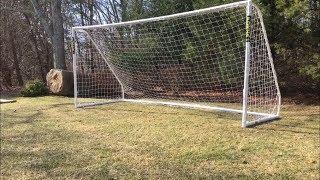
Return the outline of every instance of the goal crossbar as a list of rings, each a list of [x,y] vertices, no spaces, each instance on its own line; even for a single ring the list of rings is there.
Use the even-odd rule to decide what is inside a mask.
[[[114,23],[113,23],[98,25],[78,26],[72,27],[73,30],[89,29],[102,28],[115,27],[120,26],[133,25],[143,23],[158,21],[163,20],[167,20],[179,17],[189,16],[196,15],[200,15],[209,12],[217,12],[231,8],[241,7],[245,7],[247,5],[247,1],[238,1],[240,2],[236,2],[217,6],[190,11],[168,15],[156,17],[149,18],[137,20]]]

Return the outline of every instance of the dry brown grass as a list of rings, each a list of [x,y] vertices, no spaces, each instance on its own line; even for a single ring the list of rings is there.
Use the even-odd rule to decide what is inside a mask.
[[[83,109],[74,109],[72,99],[59,97],[43,97],[39,98],[19,98],[17,103],[1,105],[1,171],[3,179],[47,179],[51,178],[86,179],[95,178],[99,179],[112,178],[139,179],[143,178],[158,179],[187,179],[210,178],[221,179],[274,178],[319,179],[319,150],[320,146],[319,133],[319,106],[303,106],[286,104],[282,108],[282,119],[274,122],[247,129],[240,128],[239,118],[229,114],[160,106],[148,106],[126,103],[117,103],[109,105]]]

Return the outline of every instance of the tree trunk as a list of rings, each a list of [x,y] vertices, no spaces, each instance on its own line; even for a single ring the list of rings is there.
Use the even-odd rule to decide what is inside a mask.
[[[316,46],[319,46],[320,34],[320,14],[319,3],[317,3],[317,0],[310,0],[311,19],[310,25],[312,34],[315,40],[313,44],[315,47],[316,49]]]
[[[117,4],[116,0],[112,0],[112,3],[111,0],[108,1],[111,6],[112,11],[114,12],[112,13],[115,19],[115,22],[120,22],[120,19],[116,5]],[[112,23],[112,21],[109,22]]]
[[[50,46],[49,42],[45,41],[41,41],[43,45],[45,48],[45,57],[46,61],[45,66],[46,72],[49,72],[50,70],[50,69],[54,68],[52,58],[52,46]]]
[[[51,24],[50,22],[42,10],[37,0],[30,0],[33,6],[35,12],[44,28],[46,32],[49,36],[52,42],[53,50],[53,55],[54,67],[60,69],[66,69],[65,57],[64,44],[64,38],[63,19],[61,9],[62,0],[51,0]]]
[[[58,69],[66,69],[65,57],[64,44],[64,36],[63,19],[61,11],[61,5],[62,1],[60,0],[53,0],[51,5],[52,11],[52,19],[53,35],[52,39],[53,49],[54,63],[54,67]]]
[[[93,0],[89,0],[88,4],[89,8],[89,25],[93,25],[93,22],[94,18],[93,20],[94,15],[93,8],[94,7]],[[91,62],[89,63],[90,65],[91,72],[94,72],[95,68],[94,70],[94,51],[93,53],[94,46],[92,42],[90,42],[90,60]]]
[[[23,84],[23,79],[21,74],[20,65],[19,67],[20,63],[17,52],[17,50],[14,40],[15,39],[14,36],[13,31],[9,31],[9,40],[11,45],[12,55],[13,55],[14,67],[16,74],[19,86],[23,86],[24,82]]]
[[[192,0],[184,0],[186,1],[181,1],[180,3],[180,1],[175,4],[175,9],[177,13],[181,13],[186,11],[190,11],[194,10],[194,8]]]
[[[50,69],[52,69],[54,68],[53,63],[52,57],[53,59],[52,52],[52,47],[50,43],[46,40],[48,38],[46,33],[44,33],[41,31],[37,31],[37,33],[42,35],[45,38],[40,39],[39,44],[40,42],[40,47],[42,47],[42,53],[44,61],[44,70],[46,73],[50,71]]]
[[[120,0],[121,14],[121,20],[122,22],[126,21],[128,17],[127,16],[127,1],[125,0]]]
[[[278,27],[279,29],[279,25],[278,20],[279,20],[277,12],[277,7],[276,2],[273,1],[269,1],[268,6],[269,4],[270,10],[270,16],[271,18],[269,24],[270,28],[269,32],[270,32],[269,40],[270,42],[274,42],[275,39],[273,38],[276,38],[277,30]]]
[[[9,67],[8,62],[7,60],[2,57],[4,57],[4,53],[2,53],[3,51],[3,38],[1,36],[3,34],[0,34],[0,59],[1,59],[0,64],[0,68],[2,73],[3,81],[5,82],[3,82],[6,89],[9,89],[12,85],[12,74]],[[0,91],[2,88],[0,84],[0,86]]]
[[[38,43],[36,39],[36,34],[35,36],[34,28],[31,24],[31,22],[30,18],[27,14],[23,14],[26,20],[26,24],[27,22],[30,28],[30,38],[34,46],[33,47],[34,51],[36,55],[36,57],[38,64],[38,68],[40,73],[41,79],[42,79],[44,83],[46,79],[45,71],[44,73],[44,67],[40,54],[38,47],[39,47]]]
[[[80,9],[80,13],[81,25],[84,26],[85,26],[84,17],[83,4],[81,0],[79,4]]]
[[[94,11],[93,7],[94,9],[94,4],[93,0],[89,0],[89,5],[88,3],[89,9],[89,25],[93,25],[93,22],[94,18],[93,20],[94,15]]]

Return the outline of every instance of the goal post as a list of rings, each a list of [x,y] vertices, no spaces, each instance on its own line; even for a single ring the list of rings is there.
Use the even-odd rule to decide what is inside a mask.
[[[236,113],[242,116],[242,126],[247,127],[259,123],[279,118],[281,98],[275,70],[261,12],[251,1],[247,0],[193,11],[158,17],[103,25],[82,26],[72,27],[73,51],[74,90],[75,106],[80,107],[92,106],[117,102],[130,102],[148,104],[156,104],[198,109],[223,111]]]
[[[246,35],[245,40],[246,38],[245,45],[245,56],[244,75],[244,84],[243,93],[242,118],[242,127],[246,127],[247,123],[247,119],[248,115],[247,113],[248,109],[248,93],[249,83],[250,63],[250,50],[251,44],[250,40],[251,30],[251,24],[252,8],[252,4],[251,0],[249,0],[247,1],[246,10]]]

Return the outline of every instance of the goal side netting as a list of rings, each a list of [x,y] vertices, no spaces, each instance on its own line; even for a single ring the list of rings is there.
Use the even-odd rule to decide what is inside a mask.
[[[246,126],[278,117],[280,108],[280,94],[271,54],[260,10],[255,5],[251,5],[249,1],[228,4],[215,7],[161,17],[112,24],[77,27],[73,27],[74,47],[74,58],[73,65],[74,69],[75,101],[76,107],[91,106],[120,101],[160,104],[212,110],[218,110],[238,113],[243,115],[242,125]]]

